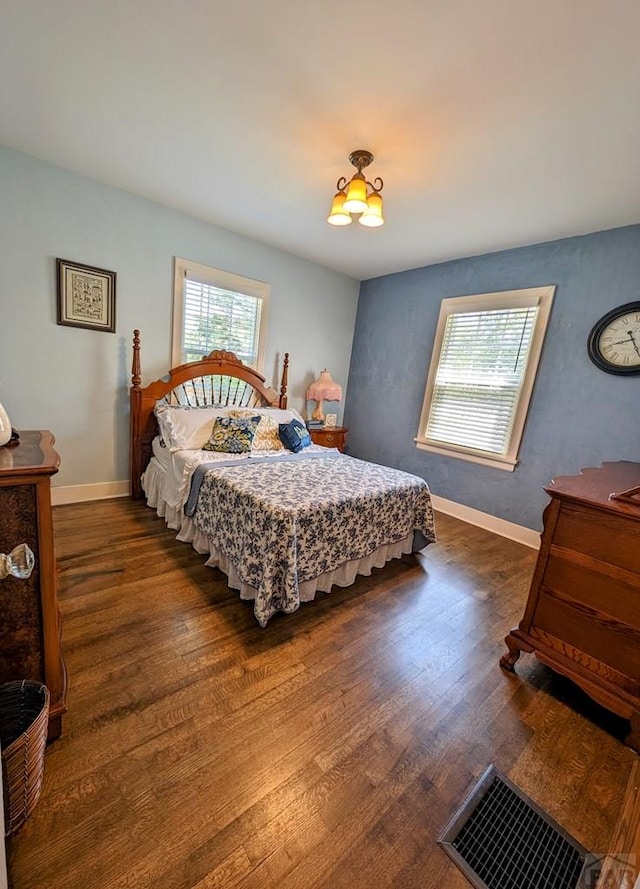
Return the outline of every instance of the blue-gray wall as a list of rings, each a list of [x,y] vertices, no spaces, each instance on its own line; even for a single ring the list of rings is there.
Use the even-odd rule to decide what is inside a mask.
[[[353,455],[406,470],[426,478],[434,494],[532,529],[541,529],[541,513],[548,500],[542,488],[555,475],[573,474],[582,467],[618,460],[640,460],[640,376],[622,377],[601,372],[588,360],[586,338],[596,320],[614,306],[640,299],[640,225],[436,265],[365,281],[361,287],[351,361],[345,423],[350,427],[349,450]],[[511,473],[419,450],[415,443],[440,305],[442,298],[546,285],[556,284],[555,297],[521,449],[519,466]]]
[[[290,405],[305,410],[304,389],[327,366],[337,381],[346,384],[360,282],[308,261],[14,151],[0,148],[0,396],[15,428],[48,428],[55,434],[63,465],[53,484],[70,485],[126,481],[128,474],[128,388],[130,377],[132,328],[142,330],[143,385],[164,374],[170,365],[171,315],[173,292],[173,260],[176,255],[271,284],[264,374],[271,385],[278,382],[278,366],[285,350],[291,352]],[[113,334],[56,325],[55,257],[117,271],[117,332]]]

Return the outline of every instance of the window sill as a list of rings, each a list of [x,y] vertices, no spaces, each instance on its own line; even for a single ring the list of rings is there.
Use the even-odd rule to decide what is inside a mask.
[[[454,449],[429,443],[419,438],[414,438],[417,448],[426,451],[475,463],[504,471],[513,472],[518,463],[517,459],[490,455]]]

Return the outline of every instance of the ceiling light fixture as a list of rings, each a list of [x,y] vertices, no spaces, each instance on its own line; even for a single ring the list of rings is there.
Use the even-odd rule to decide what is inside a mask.
[[[384,219],[382,213],[382,198],[380,194],[383,187],[383,180],[378,177],[371,182],[367,181],[361,171],[374,160],[373,154],[365,150],[355,150],[349,156],[349,162],[358,169],[349,182],[345,177],[340,177],[337,182],[337,192],[333,199],[330,213],[327,219],[328,223],[338,226],[349,225],[352,221],[352,214],[360,214],[358,220],[363,225],[369,227],[378,227],[384,225]]]

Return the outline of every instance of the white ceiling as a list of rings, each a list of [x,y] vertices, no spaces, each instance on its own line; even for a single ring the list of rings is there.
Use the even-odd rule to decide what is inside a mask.
[[[162,203],[362,279],[458,257],[640,222],[640,0],[349,0],[2,0],[0,31],[0,143]],[[355,173],[346,157],[354,148],[369,148],[376,158],[367,173],[384,178],[385,227],[375,230],[331,227],[325,221],[338,176]]]

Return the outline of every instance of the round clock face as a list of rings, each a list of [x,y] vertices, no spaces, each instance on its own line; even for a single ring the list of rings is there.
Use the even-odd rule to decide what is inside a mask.
[[[588,354],[594,364],[604,371],[616,374],[640,374],[640,300],[615,308],[602,317],[593,327],[588,337]]]

